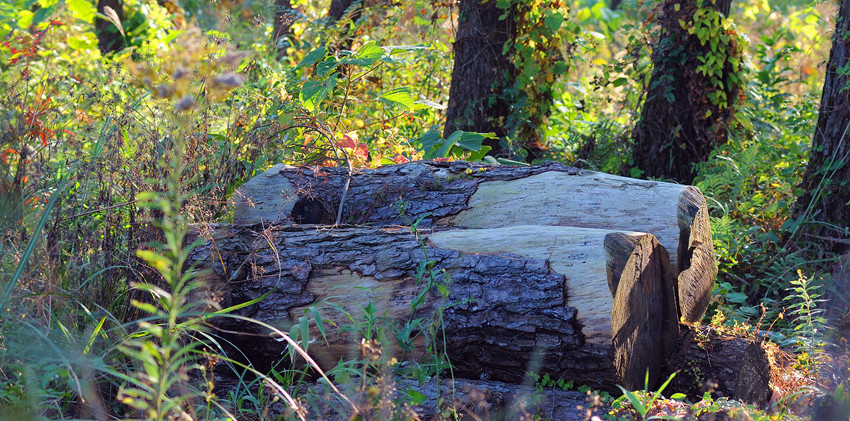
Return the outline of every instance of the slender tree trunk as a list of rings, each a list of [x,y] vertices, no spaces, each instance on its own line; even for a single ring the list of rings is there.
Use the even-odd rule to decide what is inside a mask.
[[[96,18],[95,23],[95,33],[97,37],[100,50],[104,54],[121,50],[124,46],[124,39],[120,32],[113,22],[100,18]],[[120,0],[98,0],[97,5],[97,13],[105,15],[106,6],[112,8],[117,15],[120,22],[124,20],[123,6]]]
[[[510,104],[502,92],[512,84],[513,66],[509,57],[503,54],[505,44],[516,36],[513,18],[499,19],[505,10],[498,8],[496,0],[460,0],[458,29],[454,46],[454,61],[444,134],[445,138],[457,130],[494,133],[500,138],[507,136],[506,122],[510,114]],[[484,144],[491,147],[493,155],[498,155],[501,151],[498,139],[485,139]]]
[[[814,230],[819,239],[831,245],[834,251],[842,252],[850,249],[850,174],[850,141],[848,137],[848,125],[850,125],[850,91],[846,88],[850,82],[850,76],[844,70],[850,61],[850,1],[842,0],[840,6],[833,41],[827,68],[817,124],[813,139],[809,162],[801,185],[806,192],[797,200],[796,216],[809,217],[819,222]]]
[[[738,84],[721,83],[720,90],[715,90],[711,76],[706,76],[696,70],[702,63],[700,56],[714,55],[710,43],[703,44],[696,35],[688,32],[680,22],[694,22],[694,14],[700,7],[702,0],[665,0],[660,11],[661,34],[652,56],[655,67],[649,83],[649,91],[643,107],[640,120],[632,133],[633,145],[633,167],[640,170],[644,177],[665,178],[688,184],[692,183],[695,173],[692,164],[706,161],[715,147],[726,142],[727,138],[726,128],[733,115],[734,106],[739,100]],[[733,71],[731,61],[741,59],[740,47],[733,44],[726,50],[731,54],[722,70],[723,82]],[[708,94],[722,90],[728,101],[726,107],[719,107],[712,102]],[[718,0],[712,7],[725,16],[729,11],[732,0]]]
[[[295,19],[296,13],[292,8],[290,0],[275,0],[274,27],[274,31],[272,37],[277,53],[277,57],[280,58],[286,55],[286,49],[292,44],[289,38],[291,35],[291,26]]]

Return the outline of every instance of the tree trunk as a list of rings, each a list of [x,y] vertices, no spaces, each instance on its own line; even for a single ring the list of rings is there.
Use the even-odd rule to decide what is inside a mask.
[[[497,0],[461,0],[459,6],[458,30],[454,44],[454,61],[444,135],[445,139],[457,130],[487,133],[495,133],[498,138],[507,137],[506,122],[510,114],[510,103],[502,93],[512,85],[514,68],[509,56],[503,54],[505,44],[516,36],[513,18],[499,19],[506,11],[497,7]],[[502,151],[499,139],[485,139],[484,144],[492,148],[492,154],[499,155]]]
[[[648,369],[652,385],[659,379],[666,356],[672,352],[678,329],[673,281],[667,253],[651,234],[615,232],[582,228],[537,226],[423,232],[422,243],[406,228],[362,228],[272,227],[258,232],[258,227],[223,226],[210,235],[205,245],[193,251],[192,261],[215,270],[203,277],[222,306],[237,305],[270,293],[260,302],[238,311],[242,314],[288,331],[311,306],[320,310],[328,345],[312,344],[307,352],[326,369],[335,366],[338,361],[356,356],[360,335],[342,326],[363,326],[366,310],[400,329],[411,320],[442,322],[441,337],[433,338],[451,360],[455,376],[521,382],[528,370],[611,390],[618,384],[631,388],[642,387]],[[270,339],[266,332],[243,325],[224,324],[223,329],[248,333],[230,338],[260,367],[278,361],[287,343]],[[412,326],[413,335],[394,336],[388,328],[385,350],[401,360],[421,358],[425,349],[424,338],[416,333],[429,327],[427,323]],[[433,262],[434,281],[419,272],[423,262]],[[442,298],[433,284],[441,284],[449,294]],[[309,333],[314,339],[323,337],[315,324]]]
[[[333,23],[341,19],[345,16],[345,12],[349,9],[354,2],[354,0],[332,0],[328,10],[327,16]],[[359,3],[357,8],[351,11],[351,20],[356,21],[359,16],[359,12],[360,8]]]
[[[465,162],[441,163],[417,162],[411,164],[360,170],[352,177],[343,208],[342,221],[351,224],[386,225],[409,225],[418,219],[420,227],[494,228],[521,225],[569,226],[621,231],[651,232],[670,252],[670,262],[676,276],[680,311],[686,321],[699,322],[706,310],[717,271],[705,199],[695,187],[652,181],[644,181],[577,169],[554,163],[529,167],[484,166]],[[318,224],[333,224],[348,174],[343,169],[327,168],[316,170],[279,165],[254,178],[240,188],[235,196],[234,224],[270,224],[290,222]]]
[[[649,88],[640,119],[632,133],[633,145],[633,167],[641,171],[643,177],[670,179],[687,184],[692,183],[695,175],[693,164],[706,161],[715,147],[728,141],[726,129],[730,124],[740,95],[739,84],[728,81],[729,75],[734,73],[733,60],[742,61],[740,47],[734,42],[725,48],[729,55],[722,69],[719,89],[714,88],[716,80],[698,71],[698,67],[703,64],[699,57],[718,57],[718,53],[712,52],[711,43],[704,43],[682,26],[681,22],[692,22],[702,0],[681,1],[677,0],[664,0],[660,16],[661,33],[652,55],[654,69],[649,84]],[[729,12],[731,0],[721,0],[714,3],[714,8],[724,16]],[[728,102],[726,107],[721,107],[712,102],[710,95],[722,92]]]
[[[291,34],[291,26],[296,17],[296,12],[292,8],[290,0],[275,0],[274,26],[272,37],[277,53],[278,60],[286,54],[287,48],[292,45],[290,38]]]
[[[102,54],[107,54],[113,52],[120,51],[124,46],[124,38],[114,23],[108,20],[97,17],[95,20],[95,33],[97,37],[100,50]],[[124,18],[123,7],[121,0],[98,0],[97,5],[97,12],[102,15],[106,15],[106,6],[114,10],[119,20],[123,22]]]
[[[840,253],[850,250],[850,185],[850,143],[847,130],[850,123],[850,93],[847,89],[850,77],[845,70],[850,62],[850,2],[843,0],[840,5],[831,51],[827,67],[817,125],[813,138],[809,161],[801,187],[806,191],[797,201],[796,216],[814,220],[819,222],[813,230],[819,241],[829,244],[834,251]]]

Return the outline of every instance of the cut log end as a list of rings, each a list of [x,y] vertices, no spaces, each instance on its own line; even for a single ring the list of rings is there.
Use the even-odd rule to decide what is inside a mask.
[[[705,199],[697,187],[689,186],[681,194],[678,209],[678,220],[680,233],[677,256],[677,261],[679,273],[677,282],[678,302],[683,322],[691,323],[700,321],[707,310],[711,293],[717,273],[717,267],[710,228],[709,216]]]
[[[669,255],[652,234],[634,234],[612,233],[605,237],[605,248],[608,258],[609,287],[614,290],[611,322],[615,369],[623,386],[631,390],[642,388],[648,375],[650,387],[658,383],[667,356],[671,355],[678,333],[677,314],[672,269],[669,263]]]

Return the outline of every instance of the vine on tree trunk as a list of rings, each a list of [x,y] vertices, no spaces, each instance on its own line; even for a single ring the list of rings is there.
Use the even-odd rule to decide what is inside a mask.
[[[745,100],[746,68],[742,52],[743,38],[736,32],[733,23],[723,15],[729,11],[730,0],[708,0],[686,1],[666,0],[656,14],[661,31],[652,56],[655,66],[640,120],[632,135],[634,142],[632,175],[672,179],[685,183],[691,183],[695,174],[691,164],[706,161],[713,149],[727,141],[729,128],[741,124],[748,127],[745,117],[736,112],[738,107]]]
[[[516,27],[516,37],[505,44],[503,54],[510,56],[514,69],[514,82],[505,93],[511,104],[511,109],[506,122],[500,122],[508,128],[509,137],[516,140],[528,153],[526,161],[542,158],[546,148],[543,137],[543,130],[547,123],[560,77],[568,71],[572,63],[571,52],[579,36],[580,28],[570,18],[568,9],[563,0],[497,0],[497,6],[506,12],[499,19],[512,19]]]

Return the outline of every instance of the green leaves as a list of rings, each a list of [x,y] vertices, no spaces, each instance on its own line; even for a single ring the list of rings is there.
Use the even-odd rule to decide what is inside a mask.
[[[306,55],[302,61],[298,64],[294,70],[298,70],[308,66],[311,66],[321,59],[326,55],[327,51],[327,47],[323,46],[315,49]]]
[[[549,14],[545,17],[544,23],[553,33],[559,31],[561,26],[565,19],[563,15],[557,11],[553,13]]]
[[[391,108],[399,108],[403,110],[412,112],[414,109],[414,100],[411,89],[407,87],[403,87],[401,88],[397,88],[383,93],[380,98],[381,101]]]
[[[332,98],[334,90],[338,86],[340,81],[344,81],[346,91],[350,91],[354,83],[364,80],[377,69],[384,64],[393,64],[398,61],[393,56],[406,52],[425,49],[425,45],[397,46],[390,46],[382,47],[371,41],[355,52],[342,52],[337,55],[329,55],[330,50],[326,46],[318,47],[306,55],[296,67],[294,71],[316,66],[310,79],[302,85],[299,100],[304,107],[314,112],[318,112],[321,104],[327,99]],[[389,109],[398,109],[404,112],[413,112],[415,108],[415,101],[412,89],[408,87],[398,87],[382,92],[377,99]],[[345,72],[336,70],[341,66],[345,66]],[[349,76],[345,80],[340,76],[345,75]],[[345,99],[351,99],[347,94]]]
[[[84,21],[91,22],[94,18],[96,14],[96,9],[91,3],[86,0],[68,0],[66,4],[74,17]]]
[[[472,152],[466,159],[469,160],[480,160],[492,148],[482,145],[483,140],[489,138],[493,139],[497,137],[493,133],[486,134],[471,132],[467,132],[458,130],[451,134],[447,139],[443,139],[439,136],[437,127],[433,126],[430,130],[423,135],[418,141],[424,153],[424,159],[446,158],[450,156],[459,157],[467,153]]]
[[[324,80],[308,80],[303,86],[300,94],[299,99],[304,107],[315,112],[318,108],[321,102],[325,100],[333,91],[337,83],[336,73],[333,73],[330,77]]]

